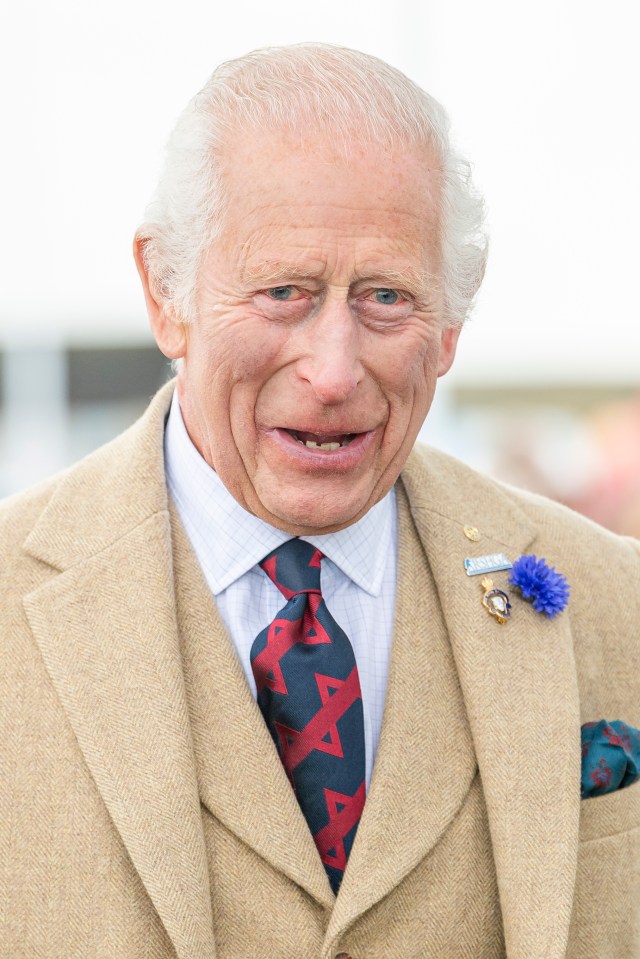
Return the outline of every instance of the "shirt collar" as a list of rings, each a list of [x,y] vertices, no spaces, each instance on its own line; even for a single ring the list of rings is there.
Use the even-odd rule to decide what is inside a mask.
[[[176,391],[173,399],[165,431],[164,457],[167,485],[208,582],[216,596],[261,561],[268,553],[292,537],[288,534],[272,526],[244,509],[226,488],[216,473],[202,458],[189,437],[182,417]],[[318,548],[356,584],[372,595],[380,595],[388,553],[393,547],[393,526],[395,519],[395,497],[392,490],[357,522],[334,533],[303,538]]]

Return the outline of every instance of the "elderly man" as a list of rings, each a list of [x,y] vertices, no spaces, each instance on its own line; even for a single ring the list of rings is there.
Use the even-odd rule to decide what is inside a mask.
[[[442,108],[397,70],[356,51],[311,44],[260,51],[220,67],[183,114],[169,147],[167,169],[134,247],[154,336],[179,373],[131,430],[63,475],[5,504],[0,515],[3,765],[1,956],[94,959],[338,959],[463,959],[629,959],[640,956],[640,786],[632,786],[640,711],[638,543],[621,540],[557,505],[502,486],[433,450],[412,450],[440,377],[453,362],[460,329],[483,274],[482,210],[461,160],[451,150]]]

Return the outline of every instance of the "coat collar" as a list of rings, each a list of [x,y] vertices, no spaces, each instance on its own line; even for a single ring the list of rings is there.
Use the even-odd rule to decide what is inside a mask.
[[[24,545],[29,554],[60,571],[69,569],[109,547],[154,515],[167,512],[167,493],[164,481],[163,439],[165,422],[174,388],[174,382],[165,385],[155,396],[143,416],[120,436],[87,457],[60,477],[54,493]]]

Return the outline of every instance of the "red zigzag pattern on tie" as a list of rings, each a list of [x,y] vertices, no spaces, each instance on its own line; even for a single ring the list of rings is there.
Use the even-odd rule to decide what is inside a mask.
[[[361,695],[357,666],[355,666],[345,681],[315,674],[323,705],[301,731],[292,730],[277,722],[273,722],[278,734],[281,749],[281,760],[291,780],[293,771],[314,749],[342,757],[343,753],[336,726],[337,722]],[[329,743],[323,740],[328,733],[332,739]],[[328,688],[336,689],[332,696],[328,692]]]
[[[347,860],[344,842],[344,838],[360,819],[364,807],[366,795],[365,783],[363,782],[356,792],[353,797],[324,788],[324,792],[329,818],[329,822],[313,837],[324,864],[342,871],[346,869]],[[338,811],[338,804],[343,807]]]
[[[315,615],[322,598],[319,594],[311,593],[308,597],[308,601],[301,625],[300,619],[294,621],[278,618],[269,625],[266,647],[253,659],[252,667],[256,680],[258,695],[265,686],[275,692],[284,694],[288,692],[280,664],[282,658],[295,644],[313,645],[325,643],[331,643],[331,639]]]

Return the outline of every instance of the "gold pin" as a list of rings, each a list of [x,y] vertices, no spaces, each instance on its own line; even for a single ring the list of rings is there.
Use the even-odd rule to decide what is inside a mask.
[[[464,534],[467,539],[473,542],[477,542],[481,540],[480,534],[477,528],[472,526],[465,526],[463,529]]]
[[[482,604],[489,614],[496,619],[499,624],[504,624],[510,616],[511,605],[507,593],[494,587],[492,578],[485,578],[481,581],[484,592],[482,600]]]

